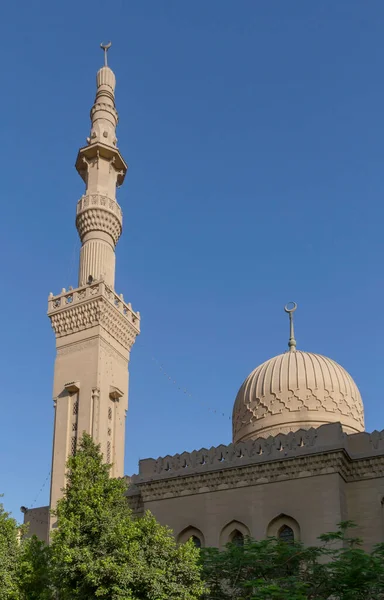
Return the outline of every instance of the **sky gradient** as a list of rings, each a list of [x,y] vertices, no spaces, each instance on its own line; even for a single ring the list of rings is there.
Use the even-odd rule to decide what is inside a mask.
[[[53,412],[52,391],[55,339],[46,315],[48,294],[77,284],[79,241],[75,225],[76,204],[85,187],[73,166],[79,147],[84,145],[90,129],[89,112],[95,96],[95,75],[103,60],[99,44],[112,38],[109,62],[117,77],[118,144],[130,170],[117,198],[124,211],[124,231],[117,248],[116,290],[142,315],[142,332],[131,353],[126,445],[126,474],[136,473],[138,460],[231,442],[231,410],[238,388],[250,371],[265,360],[286,350],[289,330],[283,306],[291,300],[297,301],[296,332],[298,348],[326,355],[343,365],[355,379],[364,400],[367,430],[384,429],[383,376],[383,220],[384,2],[348,0],[315,2],[276,0],[268,2],[222,0],[117,2],[25,2],[3,2],[0,12],[2,26],[2,143],[0,147],[3,210],[0,226],[2,249],[1,442],[0,487],[6,507],[20,520],[19,507],[48,504],[49,484],[45,483],[51,464]]]

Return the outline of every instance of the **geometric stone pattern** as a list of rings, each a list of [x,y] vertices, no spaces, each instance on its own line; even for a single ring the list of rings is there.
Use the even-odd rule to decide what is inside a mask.
[[[319,429],[304,430],[286,435],[279,434],[275,438],[252,440],[235,445],[222,446],[162,458],[141,460],[139,475],[131,476],[128,497],[131,506],[140,502],[136,495],[140,495],[143,502],[239,487],[269,483],[291,479],[334,473],[339,473],[346,482],[362,480],[384,476],[384,432],[362,433],[350,435],[344,434],[339,423],[322,425]]]
[[[77,212],[76,225],[81,240],[83,240],[85,235],[91,231],[97,230],[102,231],[110,235],[115,245],[120,237],[122,230],[122,211],[116,200],[109,198],[105,195],[100,194],[82,195],[77,205]]]
[[[301,351],[285,352],[269,360],[258,367],[246,378],[237,395],[233,411],[233,438],[235,442],[251,437],[275,435],[280,432],[285,432],[297,427],[307,428],[329,422],[340,422],[348,433],[352,433],[364,430],[364,417],[362,400],[358,389],[352,378],[338,363],[324,356]]]
[[[48,312],[56,337],[61,337],[99,325],[103,327],[108,333],[123,345],[126,349],[130,350],[137,336],[140,332],[140,314],[133,311],[131,305],[124,302],[121,296],[119,296],[102,281],[97,283],[68,291],[64,291],[58,296],[49,295]]]

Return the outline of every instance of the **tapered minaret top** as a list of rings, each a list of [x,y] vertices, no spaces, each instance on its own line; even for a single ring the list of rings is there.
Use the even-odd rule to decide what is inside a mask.
[[[82,244],[79,272],[79,287],[93,280],[103,280],[113,288],[115,275],[115,247],[122,231],[122,211],[116,200],[116,187],[122,184],[128,168],[117,147],[116,128],[118,121],[118,116],[115,106],[115,89],[116,79],[114,73],[107,64],[107,54],[110,44],[101,46],[105,53],[105,65],[98,71],[96,80],[97,86],[95,102],[91,110],[91,130],[86,146],[80,149],[75,166],[86,185],[85,195],[78,202],[76,224]]]

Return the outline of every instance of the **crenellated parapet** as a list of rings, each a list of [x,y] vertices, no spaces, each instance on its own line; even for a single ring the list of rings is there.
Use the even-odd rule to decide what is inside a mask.
[[[61,294],[54,296],[50,294],[48,301],[48,314],[53,329],[57,338],[98,326],[102,327],[128,350],[130,351],[136,337],[140,332],[140,313],[133,311],[130,303],[125,303],[122,296],[118,296],[115,292],[102,281],[68,291],[63,290]]]
[[[139,474],[127,478],[128,487],[127,500],[132,509],[139,515],[143,505],[151,510],[151,502],[245,487],[263,485],[285,481],[329,475],[340,476],[346,483],[384,477],[384,432],[345,434],[339,422],[307,430],[248,441],[234,445],[225,445],[153,459],[147,459],[139,461]]]
[[[364,432],[350,435],[344,433],[339,423],[333,423],[314,428],[281,434],[273,437],[250,440],[236,444],[223,445],[164,457],[146,459],[139,461],[139,474],[132,479],[136,483],[189,475],[266,463],[273,461],[279,461],[316,454],[342,451],[352,458],[368,457],[380,455],[384,455],[384,431],[369,433]]]

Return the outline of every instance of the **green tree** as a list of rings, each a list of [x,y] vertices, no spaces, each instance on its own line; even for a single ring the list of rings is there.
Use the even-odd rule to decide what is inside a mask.
[[[125,481],[109,478],[110,466],[103,464],[102,455],[90,436],[84,433],[76,454],[68,459],[68,481],[63,498],[59,501],[55,514],[57,518],[57,527],[52,535],[52,578],[59,600],[129,600],[196,600],[201,596],[202,588],[198,561],[199,552],[191,542],[181,546],[177,545],[170,530],[158,524],[150,513],[146,513],[143,518],[134,519],[127,503]]]
[[[50,547],[35,536],[22,539],[18,560],[18,583],[21,600],[51,600],[53,597],[53,590],[51,582],[50,563]]]
[[[5,511],[2,503],[0,503],[0,596],[1,600],[19,600],[18,573],[18,564],[20,548],[19,543],[19,528],[15,520]]]
[[[202,551],[203,575],[208,590],[202,597],[206,600],[374,600],[384,600],[384,544],[378,546],[370,554],[361,549],[360,540],[346,535],[353,523],[341,523],[337,532],[322,535],[318,547],[305,547],[299,541],[291,544],[272,538],[260,541],[246,539],[242,547],[230,543],[222,553],[212,547]]]

